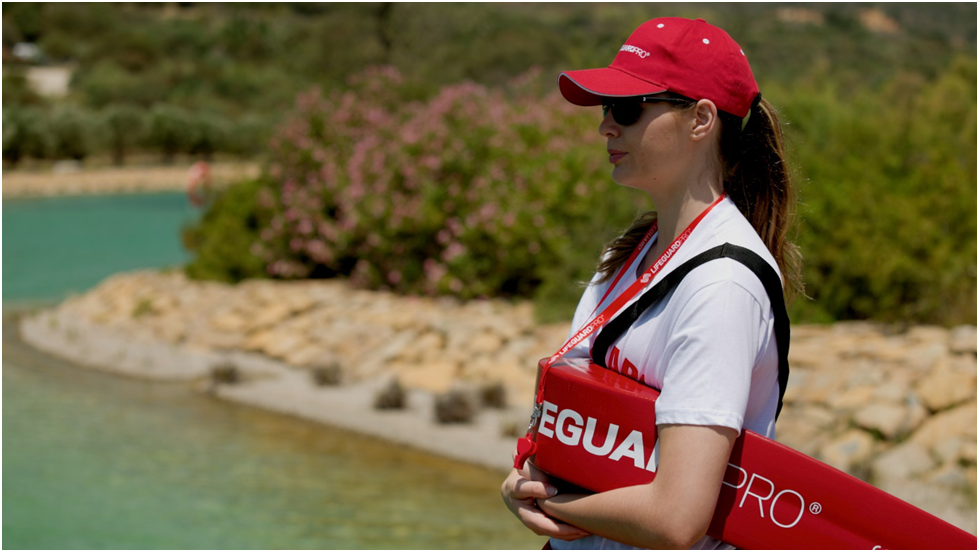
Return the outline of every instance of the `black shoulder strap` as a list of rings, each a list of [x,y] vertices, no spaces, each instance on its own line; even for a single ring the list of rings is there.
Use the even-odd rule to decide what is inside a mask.
[[[781,282],[778,275],[772,267],[757,254],[748,249],[727,243],[699,254],[678,267],[645,293],[606,325],[596,337],[591,353],[593,362],[605,367],[605,360],[610,347],[646,310],[666,296],[691,271],[704,263],[721,258],[729,258],[741,263],[755,273],[765,288],[770,300],[774,315],[776,343],[779,361],[779,399],[776,414],[776,419],[782,408],[782,401],[789,377],[788,354],[790,335],[789,319],[785,307]]]

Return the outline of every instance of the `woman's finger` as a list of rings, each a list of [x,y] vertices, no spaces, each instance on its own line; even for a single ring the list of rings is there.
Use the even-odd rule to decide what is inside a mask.
[[[516,499],[541,498],[549,498],[555,496],[559,490],[555,487],[540,481],[532,481],[522,478],[515,481],[511,496]]]
[[[586,531],[574,526],[560,522],[549,517],[538,509],[528,505],[518,508],[518,517],[522,523],[538,535],[556,538],[563,540],[574,540],[590,535]]]

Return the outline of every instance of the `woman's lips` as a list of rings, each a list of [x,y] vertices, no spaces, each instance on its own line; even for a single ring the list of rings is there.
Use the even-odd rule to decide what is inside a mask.
[[[609,155],[609,163],[615,164],[627,155],[628,153],[617,150],[607,150]]]

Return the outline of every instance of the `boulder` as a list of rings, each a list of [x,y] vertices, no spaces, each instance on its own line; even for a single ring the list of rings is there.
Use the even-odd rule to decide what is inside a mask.
[[[965,470],[961,467],[953,463],[948,463],[925,475],[923,479],[929,483],[955,490],[969,490],[971,485]],[[970,489],[974,492],[974,488]]]
[[[933,415],[927,420],[910,436],[909,441],[917,444],[928,450],[935,448],[939,444],[953,437],[961,437],[968,442],[976,442],[976,423],[977,419],[976,400],[969,402],[947,411]]]
[[[977,463],[977,444],[974,440],[971,442],[963,442],[958,454],[959,461],[963,463],[970,464],[975,467]]]
[[[949,357],[948,362],[949,369],[955,372],[967,374],[975,378],[977,374],[977,357],[973,354],[966,353],[964,354],[956,354]]]
[[[289,364],[295,366],[308,366],[316,359],[320,357],[324,354],[324,350],[317,344],[311,343],[301,340],[300,344],[282,355],[283,360]]]
[[[923,474],[934,468],[935,464],[931,456],[925,448],[915,442],[906,442],[887,451],[876,458],[871,464],[871,476],[874,482],[893,481],[903,481]]]
[[[247,314],[248,326],[249,331],[265,328],[275,325],[284,320],[292,314],[292,310],[288,305],[281,303],[273,303],[260,306],[256,308],[251,312]]]
[[[953,328],[949,333],[948,345],[950,352],[957,354],[972,354],[974,359],[977,352],[977,329],[975,326],[966,325]]]
[[[821,449],[819,457],[828,464],[852,475],[859,476],[862,469],[871,457],[873,451],[874,439],[869,433],[856,429],[851,429],[833,440]]]
[[[896,404],[871,404],[857,410],[853,417],[854,422],[861,428],[879,433],[888,440],[892,440],[901,434],[907,423],[908,413],[904,407]]]
[[[248,326],[248,322],[242,314],[236,311],[226,310],[211,317],[209,321],[211,326],[218,331],[227,332],[242,332]]]
[[[918,381],[915,390],[926,407],[933,412],[944,410],[975,397],[976,393],[976,377],[965,373],[951,369],[947,358],[942,358],[928,375]]]
[[[436,421],[441,424],[471,423],[475,418],[480,405],[478,393],[469,386],[456,384],[446,392],[435,396],[434,413]]]
[[[838,410],[852,410],[872,402],[876,393],[876,388],[864,385],[846,389],[838,393],[829,396],[826,401],[827,405],[833,409]]]
[[[499,335],[492,331],[484,330],[472,336],[468,343],[462,345],[471,354],[495,354],[499,352],[503,345],[503,341]]]
[[[915,326],[908,330],[904,336],[907,341],[913,343],[940,344],[945,345],[949,339],[949,331],[941,326],[927,325],[921,325]]]
[[[940,464],[945,464],[957,462],[963,447],[966,443],[965,439],[961,436],[950,436],[944,440],[934,443],[930,450],[931,453]]]
[[[420,389],[436,393],[444,393],[449,391],[458,374],[458,365],[448,361],[437,361],[409,366],[403,366],[397,365],[397,369],[401,383],[407,388]]]
[[[908,368],[916,372],[923,374],[929,371],[939,362],[947,356],[947,345],[944,343],[925,343],[907,349],[904,357],[903,362]]]

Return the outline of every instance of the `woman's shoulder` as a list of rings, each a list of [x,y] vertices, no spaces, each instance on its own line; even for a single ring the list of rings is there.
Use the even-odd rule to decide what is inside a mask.
[[[729,258],[720,258],[709,262],[692,270],[680,283],[677,290],[682,295],[691,295],[699,292],[724,293],[737,289],[742,289],[760,304],[766,307],[770,305],[769,297],[761,280],[752,269],[737,260]],[[720,210],[718,217],[712,217],[704,232],[695,239],[681,261],[689,260],[698,254],[718,246],[728,243],[748,249],[765,261],[781,279],[781,275],[776,260],[747,220],[739,213],[734,205],[730,202],[729,209]]]

